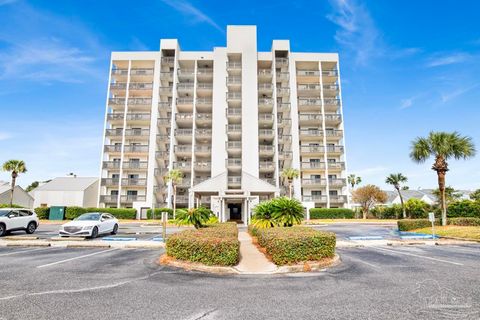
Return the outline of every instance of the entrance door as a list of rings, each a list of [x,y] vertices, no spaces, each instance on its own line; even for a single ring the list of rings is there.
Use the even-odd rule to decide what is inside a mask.
[[[234,220],[241,221],[242,219],[242,205],[240,204],[230,204],[228,205],[230,212],[230,220]]]

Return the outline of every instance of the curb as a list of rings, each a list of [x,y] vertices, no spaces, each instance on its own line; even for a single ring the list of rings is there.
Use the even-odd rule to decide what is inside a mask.
[[[170,257],[165,254],[161,255],[157,261],[158,264],[161,265],[169,266],[183,269],[187,271],[198,271],[207,273],[218,274],[240,274],[236,269],[232,267],[214,266],[209,266],[197,263],[183,261]]]
[[[151,242],[131,241],[127,242],[121,241],[113,243],[114,242],[100,241],[58,241],[36,240],[26,240],[22,241],[14,240],[0,240],[0,247],[9,247],[13,246],[18,247],[44,247],[67,248],[108,248],[131,249],[162,249],[166,245],[162,242]]]
[[[40,238],[36,236],[6,236],[2,238],[5,240],[12,240],[16,241],[25,240],[37,240]]]

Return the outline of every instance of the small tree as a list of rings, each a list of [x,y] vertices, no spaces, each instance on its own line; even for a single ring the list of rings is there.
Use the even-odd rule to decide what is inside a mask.
[[[386,179],[386,183],[391,185],[395,188],[399,195],[401,203],[403,216],[404,220],[406,217],[406,213],[405,206],[403,198],[401,191],[401,184],[406,182],[408,181],[407,177],[400,173],[396,173],[398,174],[390,174]]]
[[[281,176],[287,180],[289,191],[289,198],[292,198],[292,190],[293,180],[299,177],[300,173],[298,169],[290,168],[286,168],[284,169],[283,170]]]
[[[425,138],[421,137],[415,139],[412,143],[410,156],[412,160],[418,163],[422,163],[432,156],[435,160],[432,169],[437,173],[437,177],[440,194],[440,200],[442,215],[442,225],[447,225],[447,220],[445,190],[445,180],[446,174],[449,170],[447,160],[451,158],[457,159],[467,159],[473,157],[476,151],[473,143],[471,137],[462,136],[456,132],[451,133],[443,132],[430,132],[429,136]]]
[[[27,172],[27,169],[24,161],[20,160],[9,160],[4,163],[2,167],[3,171],[11,172],[11,189],[10,202],[10,206],[14,205],[13,204],[14,191],[17,177],[20,173],[24,173]]]
[[[456,190],[452,187],[451,186],[447,186],[446,188],[445,186],[445,202],[448,209],[449,204],[456,201],[460,200],[462,197],[462,193]],[[435,196],[437,204],[441,204],[442,199],[440,190],[437,188],[432,191],[432,194]]]
[[[361,177],[358,177],[354,174],[350,174],[347,178],[348,183],[351,185],[352,189],[354,189],[356,185],[359,185],[362,181]]]
[[[469,195],[469,196],[471,200],[480,202],[480,189],[478,189],[476,190]]]
[[[378,187],[374,185],[369,185],[356,189],[353,193],[353,200],[361,205],[363,210],[363,219],[366,219],[369,212],[371,208],[375,205],[379,203],[385,203],[387,200],[387,194]]]
[[[167,175],[163,178],[166,183],[170,183],[172,184],[173,198],[173,217],[175,220],[176,214],[176,190],[177,184],[181,183],[181,182],[183,178],[183,174],[180,170],[176,169],[174,169],[169,171]]]
[[[177,225],[193,225],[197,229],[205,226],[209,221],[213,215],[213,213],[211,210],[204,207],[197,207],[199,208],[183,209],[179,209],[175,221]]]

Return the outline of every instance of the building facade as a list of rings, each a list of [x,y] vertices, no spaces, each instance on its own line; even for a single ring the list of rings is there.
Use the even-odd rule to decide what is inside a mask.
[[[300,170],[302,176],[293,182],[293,196],[302,201],[305,207],[348,207],[343,120],[338,55],[330,53],[291,53],[288,40],[274,40],[270,52],[257,52],[256,26],[227,26],[227,47],[217,47],[207,52],[182,51],[176,39],[163,39],[160,43],[160,50],[155,52],[112,52],[105,122],[105,129],[99,195],[99,206],[114,207],[134,207],[144,213],[145,208],[171,206],[173,199],[173,185],[164,182],[164,176],[172,169],[182,170],[183,178],[177,186],[176,207],[209,206],[221,220],[237,219],[248,223],[252,208],[261,201],[287,193],[287,182],[281,177],[282,169],[291,167]]]

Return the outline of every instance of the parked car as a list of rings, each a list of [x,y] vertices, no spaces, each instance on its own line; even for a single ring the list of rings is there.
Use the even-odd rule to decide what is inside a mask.
[[[110,214],[106,213],[93,212],[83,214],[71,221],[62,225],[59,231],[59,235],[62,237],[72,236],[76,236],[94,238],[101,234],[110,234],[115,235],[118,231],[118,221],[115,217]]]
[[[35,212],[29,209],[19,208],[0,208],[0,236],[4,236],[8,232],[13,231],[24,230],[28,234],[33,234],[37,228],[39,224],[39,220]]]

